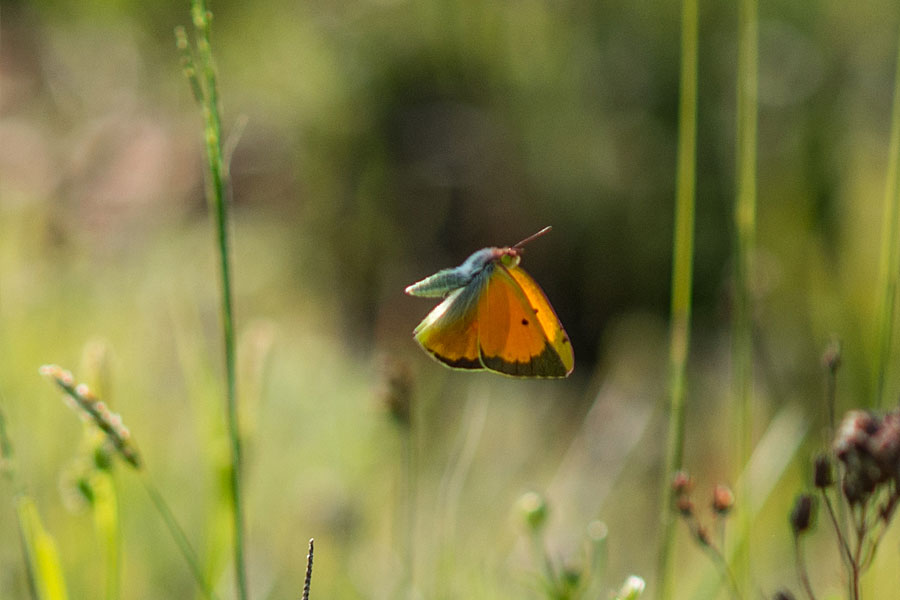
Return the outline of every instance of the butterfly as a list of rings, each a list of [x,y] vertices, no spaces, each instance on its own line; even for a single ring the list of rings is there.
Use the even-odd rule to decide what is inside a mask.
[[[510,247],[488,247],[473,253],[459,266],[442,270],[406,288],[405,292],[412,296],[444,298],[414,330],[414,337],[421,346],[436,359],[452,368],[474,370],[487,370],[514,377],[560,378],[568,376],[574,368],[574,353],[569,338],[542,289],[519,265],[524,245],[549,231],[549,226]]]

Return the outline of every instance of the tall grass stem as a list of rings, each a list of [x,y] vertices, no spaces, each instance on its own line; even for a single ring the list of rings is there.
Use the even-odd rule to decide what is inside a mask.
[[[732,358],[733,380],[738,420],[737,429],[739,433],[737,468],[739,472],[748,462],[752,452],[752,387],[753,372],[752,291],[756,230],[756,217],[758,54],[758,0],[741,0],[739,6],[738,33],[736,165],[736,194],[734,215],[735,255],[734,306],[732,340]],[[735,571],[743,593],[749,596],[749,574],[751,570],[752,546],[750,536],[750,513],[745,506],[750,496],[749,478],[745,478],[743,486],[737,492],[739,538],[744,540],[735,564]]]
[[[898,36],[898,51],[896,61],[888,161],[883,208],[881,250],[879,265],[879,300],[877,329],[878,345],[874,366],[875,388],[875,405],[879,407],[883,406],[885,391],[885,374],[893,339],[894,318],[900,263],[900,196],[898,192],[898,164],[900,160],[900,36]]]
[[[219,255],[222,299],[221,304],[221,321],[224,345],[226,380],[226,410],[231,461],[230,492],[233,509],[233,555],[237,593],[239,600],[248,600],[248,590],[244,554],[244,516],[242,494],[242,446],[236,392],[236,360],[230,260],[228,205],[226,198],[226,187],[227,167],[223,159],[222,135],[217,82],[210,40],[210,25],[211,15],[204,0],[191,0],[192,19],[196,32],[196,51],[199,73],[193,71],[195,79],[191,84],[195,94],[201,93],[201,108],[203,112],[208,172],[207,194],[209,207],[215,218],[216,241]]]
[[[671,557],[675,534],[675,515],[670,502],[672,481],[676,472],[682,468],[685,424],[684,406],[686,370],[690,338],[695,204],[698,58],[698,0],[682,0],[681,45],[681,61],[675,221],[674,226],[670,329],[669,336],[669,381],[668,386],[669,416],[665,472],[661,491],[661,528],[658,573],[660,596],[663,600],[672,597]]]

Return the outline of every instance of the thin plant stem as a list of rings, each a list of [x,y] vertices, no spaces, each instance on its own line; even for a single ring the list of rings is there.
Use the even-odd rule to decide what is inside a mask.
[[[736,195],[734,216],[735,224],[735,294],[732,341],[733,380],[737,407],[739,439],[737,444],[739,469],[748,463],[752,450],[752,284],[756,230],[757,91],[758,85],[758,11],[757,0],[741,0],[739,5],[737,82]],[[735,562],[743,590],[748,591],[751,567],[752,547],[750,537],[750,515],[746,507],[750,498],[749,479],[745,479],[737,494],[738,523],[744,543]]]
[[[720,549],[714,545],[710,544],[705,544],[703,546],[714,563],[719,569],[722,575],[732,592],[734,598],[741,600],[743,596],[741,589],[733,571],[729,566],[728,562]]]
[[[900,265],[900,196],[898,192],[898,162],[900,162],[900,42],[898,42],[898,52],[896,60],[887,173],[883,206],[881,249],[879,265],[879,297],[877,332],[878,344],[876,359],[874,363],[875,373],[875,405],[880,408],[884,402],[885,384],[885,371],[887,366],[893,338],[894,316]]]
[[[24,486],[18,479],[12,442],[8,436],[4,411],[0,405],[0,472],[13,488],[13,498],[14,504],[17,508],[17,531],[25,569],[30,598],[34,600],[39,600],[36,568],[31,559],[31,555],[23,521],[18,507],[25,498]]]
[[[861,566],[863,570],[867,569],[871,564],[874,559],[877,549],[884,537],[889,527],[890,522],[900,502],[900,492],[893,490],[886,504],[878,510],[878,517],[877,524],[879,528],[877,534],[873,534],[873,538],[867,550],[866,556],[863,560]]]
[[[810,582],[799,535],[794,535],[794,546],[798,577],[800,581],[808,600],[817,600]]]
[[[849,545],[847,542],[832,502],[826,491],[823,489],[821,491],[830,519],[835,530],[842,557],[847,564],[851,563],[853,559]]]
[[[686,368],[690,338],[695,201],[698,61],[698,0],[682,0],[681,66],[679,110],[679,133],[677,163],[676,206],[673,242],[673,256],[669,350],[669,417],[665,475],[662,482],[661,503],[661,529],[658,564],[660,599],[670,598],[672,593],[671,559],[675,536],[675,515],[671,505],[671,484],[676,472],[682,468],[685,426],[684,407]]]
[[[855,546],[851,553],[850,568],[851,572],[850,591],[852,600],[859,600],[860,594],[861,561],[867,529],[868,514],[867,503],[862,503],[857,510],[852,510],[852,519],[855,536]]]
[[[226,200],[226,187],[227,167],[223,159],[221,124],[217,82],[210,41],[210,25],[211,15],[204,0],[191,0],[191,14],[196,33],[196,52],[199,72],[193,71],[196,80],[191,83],[194,94],[201,93],[201,105],[204,121],[208,174],[207,194],[209,207],[215,218],[216,239],[220,266],[221,288],[221,320],[224,347],[226,382],[226,410],[231,461],[229,478],[233,524],[233,555],[237,593],[239,600],[246,600],[248,596],[244,549],[244,515],[242,495],[242,446],[236,392],[236,360],[230,258],[228,204]],[[191,58],[187,53],[183,57]]]
[[[142,479],[143,484],[155,507],[158,511],[182,554],[188,564],[193,575],[204,596],[210,600],[217,600],[216,595],[205,578],[197,556],[188,539],[165,500],[156,488],[145,475]]]

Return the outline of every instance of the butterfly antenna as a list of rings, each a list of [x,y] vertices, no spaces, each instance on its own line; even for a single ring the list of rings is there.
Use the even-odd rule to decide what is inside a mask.
[[[519,242],[512,247],[517,249],[549,232],[552,228],[552,226],[547,226],[542,229]]]

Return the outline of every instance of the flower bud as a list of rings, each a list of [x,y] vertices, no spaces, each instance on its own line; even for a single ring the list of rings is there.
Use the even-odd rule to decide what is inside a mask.
[[[797,536],[808,530],[812,522],[814,503],[814,498],[808,494],[802,494],[797,497],[790,515],[790,522],[794,535]]]
[[[522,516],[525,523],[531,531],[536,532],[540,530],[546,521],[548,511],[548,507],[544,498],[539,494],[535,492],[527,492],[520,497],[516,503],[519,511]]]
[[[828,455],[824,454],[820,454],[816,456],[814,464],[814,484],[816,488],[823,489],[833,486],[834,481],[834,476],[831,461]]]
[[[672,487],[673,491],[676,496],[689,494],[693,486],[693,482],[689,474],[685,471],[678,471],[674,476],[672,482]]]
[[[720,515],[724,515],[728,513],[734,505],[735,499],[734,495],[730,488],[723,484],[718,484],[714,489],[712,506],[714,511]]]

